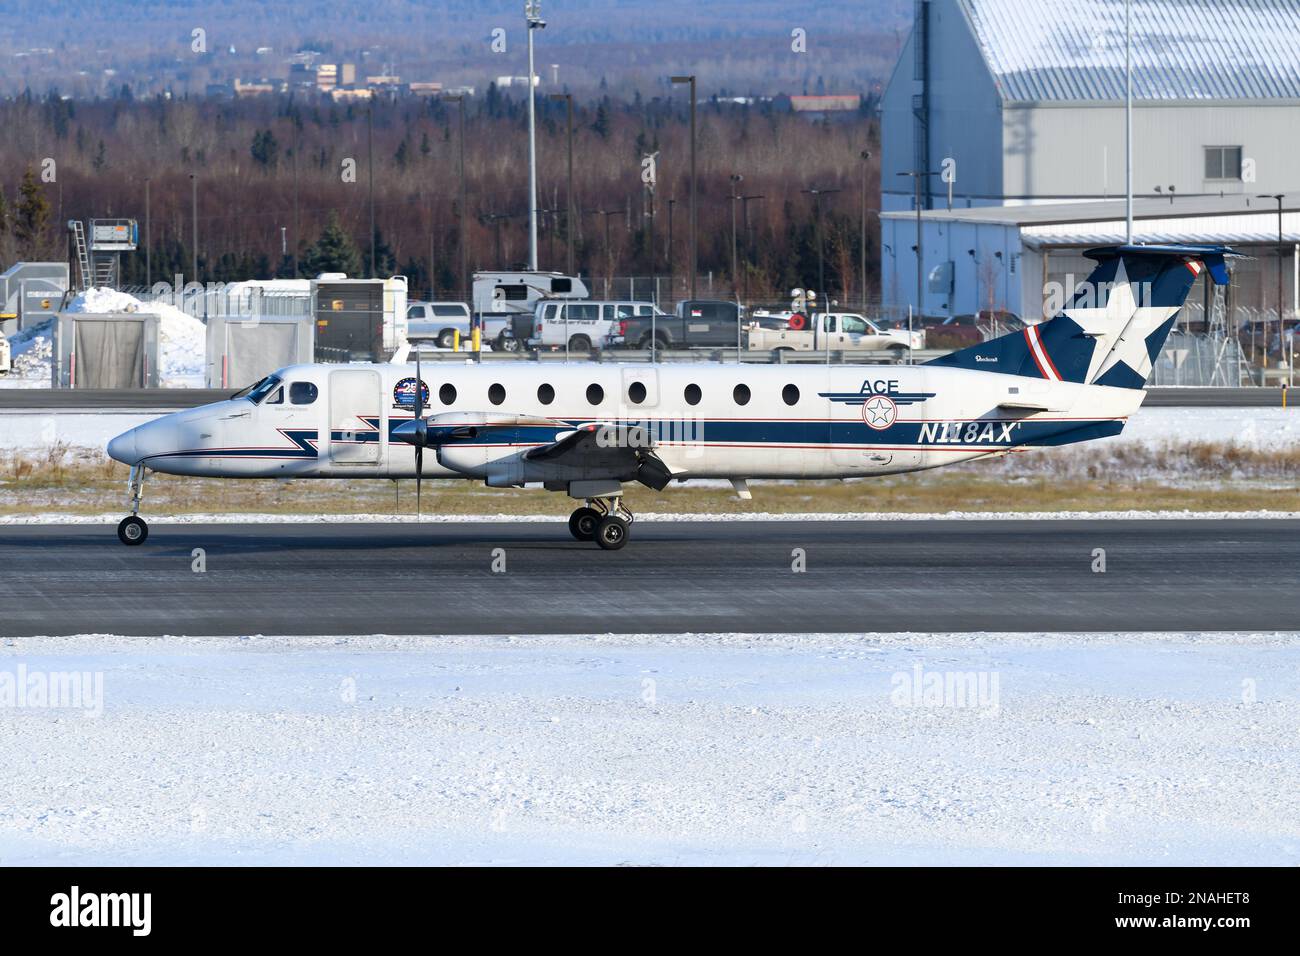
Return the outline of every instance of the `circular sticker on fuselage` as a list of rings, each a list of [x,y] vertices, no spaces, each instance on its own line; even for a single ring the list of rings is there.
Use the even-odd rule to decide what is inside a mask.
[[[865,423],[874,430],[884,430],[895,422],[897,415],[897,407],[893,400],[883,395],[875,395],[864,403],[862,407],[862,416]]]
[[[415,405],[415,397],[416,379],[412,377],[407,377],[400,380],[395,386],[393,392],[393,409],[408,410],[414,411]],[[421,380],[420,386],[422,405],[427,408],[429,404],[429,386]]]

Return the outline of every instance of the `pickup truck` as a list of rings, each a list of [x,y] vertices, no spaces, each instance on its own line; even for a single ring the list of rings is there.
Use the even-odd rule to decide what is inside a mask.
[[[899,358],[913,349],[922,349],[925,345],[925,332],[921,330],[891,329],[883,328],[861,314],[841,312],[817,312],[808,317],[802,313],[761,312],[755,312],[748,334],[747,348],[757,350],[816,350],[889,351]]]
[[[520,343],[514,338],[509,315],[503,314],[472,316],[468,305],[462,302],[436,302],[416,301],[407,306],[407,339],[412,342],[433,341],[439,348],[452,349],[456,332],[460,333],[462,348],[468,347],[473,326],[477,323],[482,330],[482,341],[498,351],[517,351]]]
[[[678,303],[673,315],[659,314],[652,317],[639,315],[623,320],[618,331],[626,347],[647,350],[654,344],[657,349],[679,349],[701,347],[735,347],[737,343],[738,324],[744,320],[744,309],[735,302],[707,300],[685,300]]]

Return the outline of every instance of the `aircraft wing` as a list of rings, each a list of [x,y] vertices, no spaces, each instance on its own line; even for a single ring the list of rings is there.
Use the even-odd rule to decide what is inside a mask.
[[[568,469],[578,469],[588,474],[607,473],[612,476],[635,475],[637,480],[657,490],[666,486],[673,475],[653,451],[653,442],[645,427],[620,423],[587,423],[558,435],[555,441],[529,449],[523,456],[526,462]]]

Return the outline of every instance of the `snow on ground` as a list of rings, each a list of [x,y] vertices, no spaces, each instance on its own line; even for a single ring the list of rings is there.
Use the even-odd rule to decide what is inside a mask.
[[[88,672],[82,709],[7,704],[0,713],[0,858],[7,864],[381,863],[896,864],[1300,864],[1300,634],[689,635],[291,638],[44,638],[0,641],[0,701],[6,674],[35,688],[66,672]]]
[[[202,321],[169,304],[158,302],[143,303],[130,294],[107,288],[95,288],[78,295],[70,302],[65,311],[89,313],[123,312],[145,312],[160,315],[160,386],[165,387],[203,387],[206,370],[206,327]],[[54,324],[51,320],[10,338],[14,367],[9,376],[0,378],[0,387],[49,387],[51,383]]]

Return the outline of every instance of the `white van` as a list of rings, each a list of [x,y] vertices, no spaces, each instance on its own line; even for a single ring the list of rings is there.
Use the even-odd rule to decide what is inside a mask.
[[[566,348],[575,352],[601,350],[622,344],[622,325],[625,320],[665,314],[650,302],[599,300],[585,300],[572,302],[543,301],[536,306],[533,333],[528,342],[530,348]]]

